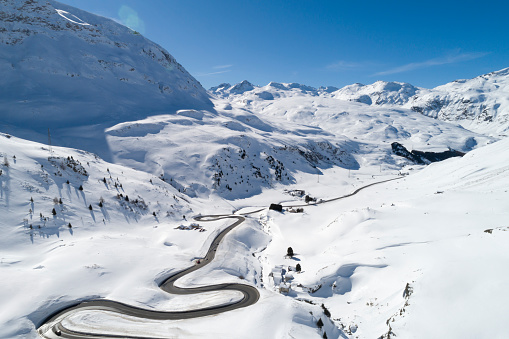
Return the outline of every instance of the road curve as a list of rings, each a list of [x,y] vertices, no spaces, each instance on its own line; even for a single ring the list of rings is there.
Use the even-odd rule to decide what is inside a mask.
[[[38,333],[44,338],[141,338],[138,336],[134,337],[123,335],[94,334],[75,331],[65,328],[61,322],[66,316],[78,310],[95,310],[110,311],[144,319],[165,320],[187,319],[217,314],[253,305],[257,302],[260,296],[258,290],[254,287],[249,285],[233,283],[227,283],[191,288],[183,288],[175,286],[176,280],[210,263],[215,257],[216,251],[222,239],[233,229],[245,221],[245,217],[240,215],[196,216],[197,221],[211,221],[225,219],[236,219],[236,221],[218,234],[212,242],[206,255],[199,263],[181,271],[173,274],[164,280],[159,286],[163,290],[169,293],[183,295],[214,291],[224,291],[229,290],[242,292],[243,296],[241,300],[232,303],[185,311],[170,312],[149,310],[110,300],[102,299],[87,300],[60,310],[46,318],[38,329]],[[259,209],[248,214],[256,213],[264,209]]]
[[[357,189],[351,193],[338,197],[325,200],[321,200],[313,203],[309,203],[296,205],[286,205],[282,207],[301,207],[317,205],[334,201],[347,198],[357,194],[360,191],[370,187],[376,185],[400,179],[404,177],[397,177],[395,178],[389,179],[377,182],[372,183],[361,187]]]
[[[229,290],[242,292],[243,296],[241,300],[227,304],[185,311],[170,312],[149,310],[106,299],[97,299],[84,301],[60,310],[49,316],[42,322],[37,331],[41,337],[49,339],[60,338],[80,339],[101,338],[141,338],[137,336],[133,336],[106,334],[94,334],[69,330],[62,325],[61,321],[69,314],[78,310],[95,310],[110,311],[139,318],[159,320],[168,320],[187,319],[218,314],[256,304],[260,296],[258,290],[254,287],[249,285],[233,283],[227,283],[191,288],[183,288],[175,286],[175,282],[180,278],[210,263],[215,257],[216,250],[224,237],[232,230],[245,221],[245,215],[257,213],[266,208],[261,208],[257,210],[239,215],[211,215],[195,217],[196,221],[212,221],[224,219],[236,219],[236,221],[218,234],[212,242],[206,255],[199,263],[181,271],[173,274],[164,280],[159,286],[163,290],[169,293],[183,295],[214,291],[222,291]],[[353,196],[362,190],[375,185],[399,179],[402,177],[395,178],[373,183],[359,188],[349,194],[340,197],[324,200],[309,204],[286,205],[283,207],[301,207],[326,203]],[[145,339],[157,339],[149,337],[141,337]]]

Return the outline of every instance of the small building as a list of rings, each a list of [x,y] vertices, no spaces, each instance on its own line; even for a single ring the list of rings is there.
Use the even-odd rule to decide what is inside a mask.
[[[293,280],[294,278],[293,274],[289,273],[287,273],[284,278],[285,282],[287,282]]]
[[[279,286],[279,292],[282,293],[289,293],[291,290],[291,284],[281,283]]]
[[[269,210],[274,210],[280,212],[284,211],[283,210],[283,209],[282,205],[278,204],[271,204],[270,203]]]
[[[272,278],[274,286],[277,286],[281,284],[283,279],[283,275],[281,271],[281,268],[276,267],[269,273],[269,277]]]

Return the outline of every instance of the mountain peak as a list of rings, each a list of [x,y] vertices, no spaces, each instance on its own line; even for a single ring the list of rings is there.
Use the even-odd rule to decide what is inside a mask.
[[[247,91],[253,90],[256,87],[248,81],[247,80],[243,80],[243,81],[237,84],[230,89],[230,93],[237,94],[241,94]]]
[[[25,127],[38,129],[42,126],[63,127],[106,122],[111,123],[142,118],[157,112],[175,111],[184,108],[205,108],[213,107],[204,88],[166,50],[127,27],[105,18],[50,0],[4,0],[0,6],[0,46],[0,67],[3,76],[0,82],[0,101],[10,103],[3,106],[1,112],[3,123],[16,126],[21,124]]]
[[[419,88],[407,83],[395,82],[377,81],[370,85],[365,85],[358,83],[346,86],[334,93],[334,97],[342,100],[355,101],[371,105],[375,104],[376,105],[401,105],[406,103],[418,92]]]

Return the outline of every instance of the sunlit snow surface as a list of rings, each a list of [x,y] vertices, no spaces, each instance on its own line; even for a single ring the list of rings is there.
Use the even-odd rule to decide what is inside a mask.
[[[508,258],[506,247],[508,232],[507,192],[509,188],[507,139],[471,152],[464,157],[433,164],[421,171],[404,168],[410,175],[394,182],[371,187],[350,198],[314,207],[305,207],[303,214],[266,212],[256,215],[225,239],[214,262],[178,283],[186,287],[247,279],[261,289],[262,299],[252,307],[212,317],[162,324],[154,329],[154,336],[163,329],[195,337],[204,336],[234,338],[286,337],[309,338],[322,336],[313,323],[321,316],[329,337],[353,334],[363,338],[377,337],[389,331],[387,319],[394,334],[406,337],[420,332],[430,337],[455,337],[473,334],[477,337],[501,337],[505,332],[503,314],[508,277],[503,268]],[[10,279],[1,281],[0,297],[6,307],[0,312],[1,337],[36,337],[35,327],[48,313],[77,300],[100,296],[147,308],[176,309],[210,302],[222,303],[230,297],[224,295],[192,297],[189,301],[160,292],[156,282],[173,270],[185,267],[206,251],[207,244],[224,222],[202,223],[207,232],[180,231],[173,228],[183,223],[180,214],[168,218],[161,212],[170,210],[175,189],[152,176],[96,160],[93,156],[70,150],[54,148],[55,156],[71,155],[83,164],[91,176],[83,182],[84,194],[74,191],[78,178],[66,169],[61,177],[53,175],[54,167],[47,163],[49,152],[39,145],[12,138],[1,137],[1,151],[8,159],[9,167],[2,166],[2,207],[10,211],[0,224],[3,233],[0,272]],[[397,171],[380,172],[377,165],[355,171],[338,168],[327,169],[320,177],[304,173],[296,177],[298,183],[285,188],[303,189],[319,199],[344,195],[363,185],[396,176]],[[248,199],[231,201],[191,199],[192,212],[217,213],[246,206],[265,206],[270,202],[286,200],[286,205],[297,199],[283,193],[281,187]],[[101,181],[108,170],[120,180],[130,197],[140,194],[160,216],[157,220],[150,214],[127,213],[115,203],[116,191]],[[40,211],[51,216],[52,196],[59,196],[59,189],[64,201],[65,221],[73,224],[72,232],[52,218],[46,228],[32,231],[24,225],[23,217],[35,225]],[[121,327],[144,332],[144,325],[137,322],[110,314],[75,315],[67,322],[81,328],[81,319],[110,325],[108,332]],[[293,273],[292,290],[287,296],[278,293],[273,277],[301,263],[302,273]],[[98,201],[101,195],[105,198],[109,220],[102,221],[104,211],[94,205],[95,222],[87,206]],[[322,303],[331,311],[333,321],[327,320],[320,307]],[[294,249],[295,259],[284,258],[288,246]],[[34,217],[29,217],[30,197],[34,197]],[[68,196],[65,180],[70,177],[72,189]],[[408,298],[403,297],[407,282],[412,292]],[[182,200],[182,214],[190,213]],[[311,300],[315,306],[297,299]],[[160,198],[168,194],[169,202]]]
[[[351,197],[316,206],[304,206],[303,213],[264,211],[252,215],[222,241],[214,262],[178,281],[178,285],[190,287],[229,282],[253,284],[260,290],[260,301],[251,307],[204,318],[169,322],[142,321],[106,312],[77,313],[64,320],[67,327],[104,334],[208,338],[322,338],[324,330],[328,338],[351,337],[502,338],[506,336],[508,239],[509,141],[476,134],[457,124],[497,136],[506,127],[506,70],[426,91],[407,84],[377,82],[367,86],[356,84],[343,89],[314,89],[305,85],[272,83],[260,88],[244,82],[209,100],[207,93],[167,52],[135,32],[112,21],[55,2],[10,0],[3,2],[17,19],[0,21],[5,33],[0,38],[8,47],[2,50],[2,133],[0,137],[0,338],[37,338],[36,328],[52,313],[84,299],[105,298],[144,308],[170,311],[220,304],[239,298],[228,292],[179,297],[162,292],[157,285],[171,273],[190,266],[205,254],[213,238],[228,225],[228,221],[200,222],[205,231],[186,230],[195,215],[247,212],[276,203],[306,205],[295,190],[301,190],[320,201],[348,194],[365,185],[393,178],[400,179],[370,187]],[[464,157],[418,167],[391,153],[391,143],[397,141],[412,150],[443,151],[450,147],[467,153]],[[54,144],[84,147],[85,151],[25,141],[20,136],[46,142],[49,124]],[[413,106],[441,108],[425,112],[453,123],[432,119],[418,113]],[[289,293],[278,293],[281,281],[292,285]],[[69,43],[71,55],[62,53],[61,38]],[[285,257],[288,247],[293,247],[294,258]],[[448,100],[446,105],[428,106],[435,101]],[[458,112],[474,120],[456,120]],[[323,332],[315,326],[320,317],[324,323]],[[110,163],[87,151],[104,155]],[[299,263],[303,272],[294,272]]]

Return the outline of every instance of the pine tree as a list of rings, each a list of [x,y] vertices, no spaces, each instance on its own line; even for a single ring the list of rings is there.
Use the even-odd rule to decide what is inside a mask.
[[[319,329],[321,329],[323,326],[324,325],[322,320],[320,317],[316,324]]]
[[[288,247],[287,252],[287,256],[292,257],[293,257],[294,253],[292,247]]]
[[[328,338],[326,334],[326,333],[325,331],[322,337],[323,339],[327,339]]]
[[[298,263],[296,266],[296,272],[301,272],[301,265]]]
[[[329,319],[331,316],[331,315],[330,311],[326,308],[324,304],[322,303],[321,307],[322,307],[324,313]]]
[[[81,184],[79,187],[80,192],[81,191],[83,191],[83,187]]]
[[[55,215],[58,213],[56,211],[54,207],[52,210],[52,214]]]
[[[93,210],[93,208],[91,204],[89,206],[89,210]]]

